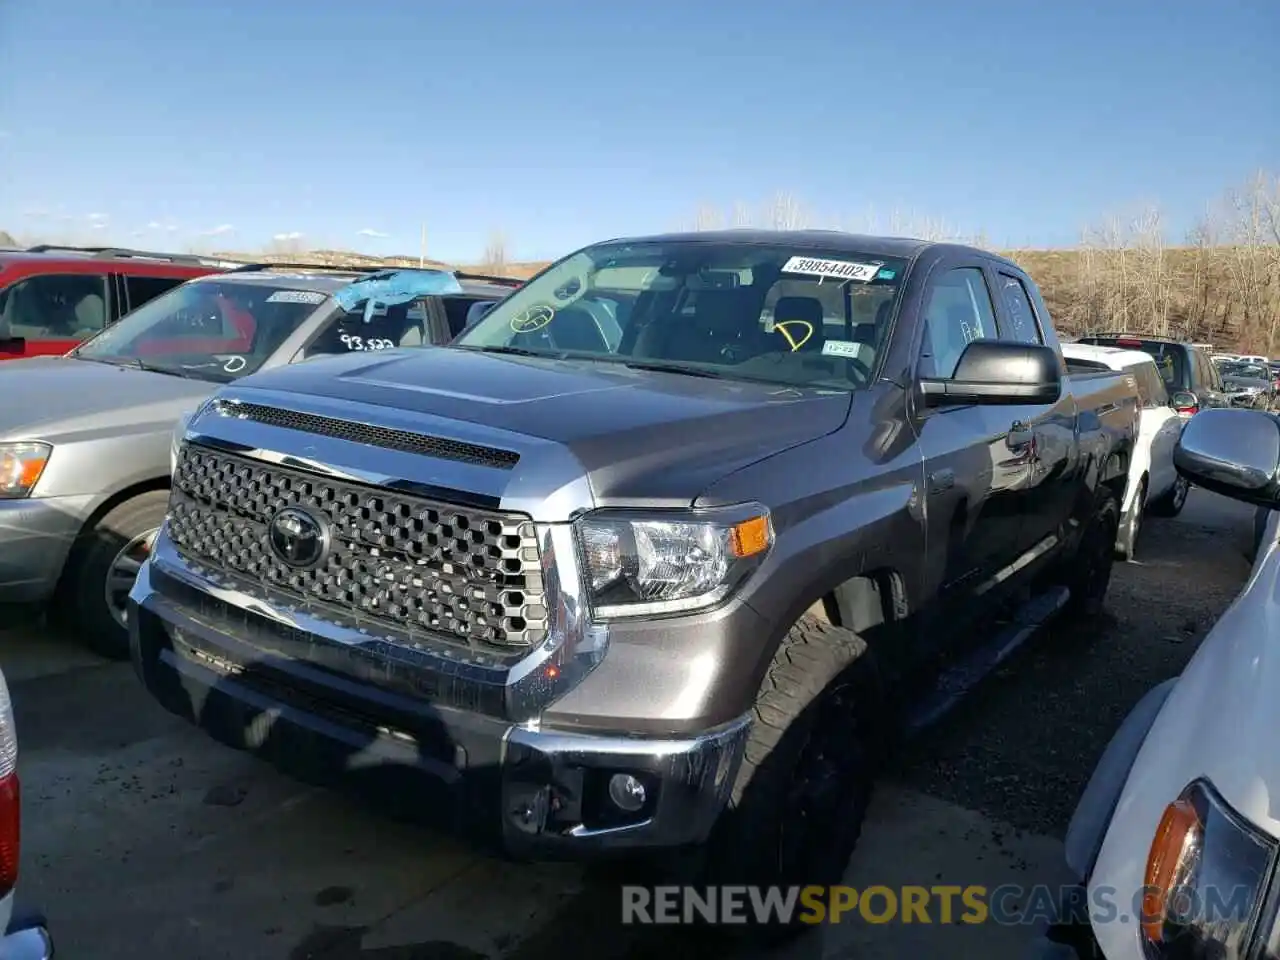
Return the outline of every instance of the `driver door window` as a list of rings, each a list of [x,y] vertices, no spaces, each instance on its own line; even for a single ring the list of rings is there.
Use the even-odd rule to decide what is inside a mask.
[[[919,375],[926,378],[949,378],[953,376],[961,355],[969,343],[977,339],[993,339],[998,337],[992,298],[982,269],[977,267],[964,267],[948,270],[932,283],[926,298],[923,314],[925,328],[921,351]]]
[[[320,356],[377,351],[424,343],[425,304],[419,301],[382,307],[366,322],[364,315],[365,304],[361,301],[352,311],[338,313],[328,320],[305,350],[304,357],[308,359]]]

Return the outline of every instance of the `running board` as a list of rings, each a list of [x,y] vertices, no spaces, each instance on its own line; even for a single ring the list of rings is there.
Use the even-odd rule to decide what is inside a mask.
[[[1014,653],[1041,627],[1063,608],[1069,596],[1069,590],[1064,585],[1048,589],[1019,608],[1012,620],[1001,628],[990,642],[970,653],[958,663],[940,674],[932,690],[907,712],[906,736],[913,736],[930,727],[957,706],[961,700]]]

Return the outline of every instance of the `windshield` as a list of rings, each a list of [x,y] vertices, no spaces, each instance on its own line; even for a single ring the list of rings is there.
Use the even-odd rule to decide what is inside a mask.
[[[1242,363],[1222,364],[1221,371],[1222,375],[1227,377],[1266,380],[1271,378],[1269,369],[1259,364]]]
[[[330,298],[319,291],[296,290],[281,286],[199,280],[181,285],[140,307],[72,352],[81,359],[140,366],[149,369],[218,382],[228,382],[256,371],[306,319]]]
[[[1085,337],[1079,342],[1121,347],[1138,350],[1148,353],[1153,358],[1169,393],[1190,389],[1191,385],[1186,362],[1186,350],[1179,344],[1160,341],[1141,340],[1128,338]]]
[[[848,390],[866,385],[885,340],[907,264],[903,259],[846,252],[819,251],[737,242],[684,240],[665,242],[611,242],[589,247],[553,265],[504,300],[455,341],[451,347],[598,361],[729,379]]]

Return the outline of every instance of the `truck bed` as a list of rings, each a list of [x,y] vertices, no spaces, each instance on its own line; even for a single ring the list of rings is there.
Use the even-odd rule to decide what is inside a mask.
[[[1068,378],[1078,406],[1082,439],[1092,433],[1112,449],[1131,450],[1137,439],[1141,409],[1137,389],[1137,383],[1133,376],[1123,371],[1080,369],[1068,364]],[[1128,470],[1127,455],[1125,464],[1116,464]]]

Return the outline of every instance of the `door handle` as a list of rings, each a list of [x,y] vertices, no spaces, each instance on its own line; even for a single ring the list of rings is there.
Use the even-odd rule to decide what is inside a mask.
[[[1034,447],[1035,437],[1033,430],[1021,421],[1016,421],[1011,425],[1006,438],[1006,445],[1012,450],[1022,452],[1033,452],[1025,449],[1029,446]]]

